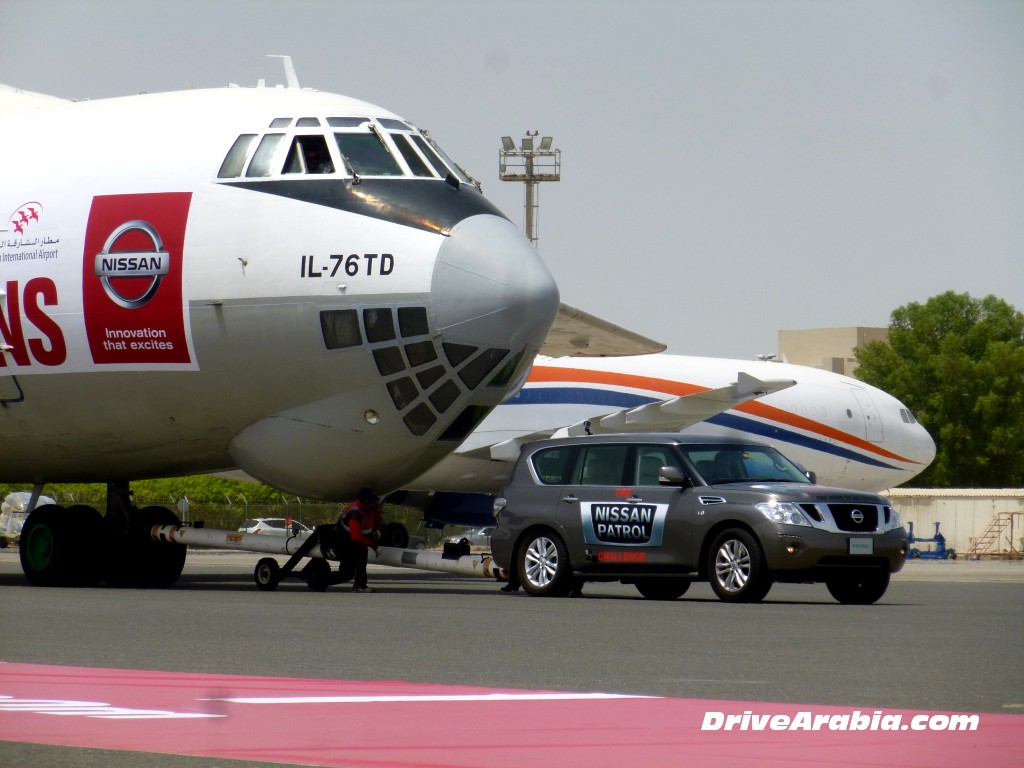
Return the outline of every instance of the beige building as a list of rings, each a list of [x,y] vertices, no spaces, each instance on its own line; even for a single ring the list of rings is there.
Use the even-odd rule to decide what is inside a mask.
[[[896,488],[885,492],[901,515],[905,525],[913,524],[915,538],[934,538],[936,531],[935,524],[939,523],[939,533],[945,538],[947,548],[955,549],[959,556],[999,556],[1020,558],[1024,552],[1024,489],[922,489]],[[937,544],[921,542],[910,545],[922,551],[935,550]]]
[[[858,367],[854,357],[854,349],[873,341],[887,341],[888,328],[862,327],[845,327],[839,328],[796,330],[778,330],[778,359],[784,362],[821,369],[849,376]]]

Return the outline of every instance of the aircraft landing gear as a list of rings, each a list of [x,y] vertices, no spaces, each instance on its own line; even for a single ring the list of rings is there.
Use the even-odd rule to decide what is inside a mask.
[[[403,524],[396,522],[385,523],[381,528],[381,537],[380,542],[382,546],[392,547],[402,549],[408,548],[410,539],[408,531]]]
[[[187,550],[183,545],[153,540],[150,532],[154,525],[179,525],[180,521],[174,513],[164,507],[151,506],[140,509],[132,507],[128,514],[127,526],[116,527],[110,540],[104,579],[111,586],[143,588],[165,588],[173,585],[180,575],[184,566]]]
[[[99,555],[102,538],[102,519],[98,512],[90,507],[75,505],[68,509],[53,503],[36,508],[29,516],[23,527],[20,549],[20,557],[23,570],[31,583],[40,586],[94,586],[100,581],[102,560]]]
[[[154,525],[179,525],[178,517],[167,508],[153,506],[139,509],[132,505],[127,483],[109,483],[106,518],[92,507],[77,505],[67,508],[51,504],[34,509],[23,526],[20,555],[23,571],[31,583],[40,586],[94,586],[102,579],[112,586],[158,588],[171,586],[180,575],[185,562],[186,546],[152,539],[150,532]]]

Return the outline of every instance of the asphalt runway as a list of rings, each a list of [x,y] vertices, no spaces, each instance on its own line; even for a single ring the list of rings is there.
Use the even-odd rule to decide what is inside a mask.
[[[707,584],[694,585],[684,598],[670,603],[643,600],[632,586],[590,583],[580,598],[542,599],[500,592],[495,581],[371,566],[374,594],[354,595],[344,584],[316,594],[294,579],[272,592],[260,592],[251,581],[257,554],[193,552],[180,582],[170,591],[32,588],[21,574],[16,550],[0,550],[0,619],[3,661],[80,667],[363,681],[390,681],[530,690],[656,695],[673,698],[1024,715],[1024,670],[1019,642],[1024,633],[1024,562],[920,562],[908,564],[879,603],[870,607],[837,605],[822,585],[776,585],[761,605],[728,605],[717,601]],[[0,740],[0,766],[238,766],[252,763],[26,744]]]

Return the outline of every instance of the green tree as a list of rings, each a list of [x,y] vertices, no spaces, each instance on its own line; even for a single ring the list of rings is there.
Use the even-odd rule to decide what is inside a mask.
[[[891,317],[888,342],[870,342],[855,352],[859,363],[856,376],[904,401],[936,441],[937,455],[931,466],[915,479],[915,485],[939,487],[1018,487],[1024,484],[1024,315],[1005,302],[991,295],[980,300],[950,291],[933,297],[923,304],[911,303],[895,310]]]

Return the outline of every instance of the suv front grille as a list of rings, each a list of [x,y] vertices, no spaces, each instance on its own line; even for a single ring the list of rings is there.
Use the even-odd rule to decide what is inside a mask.
[[[829,504],[828,508],[839,530],[851,532],[875,532],[878,527],[878,509],[876,505],[866,504]]]

